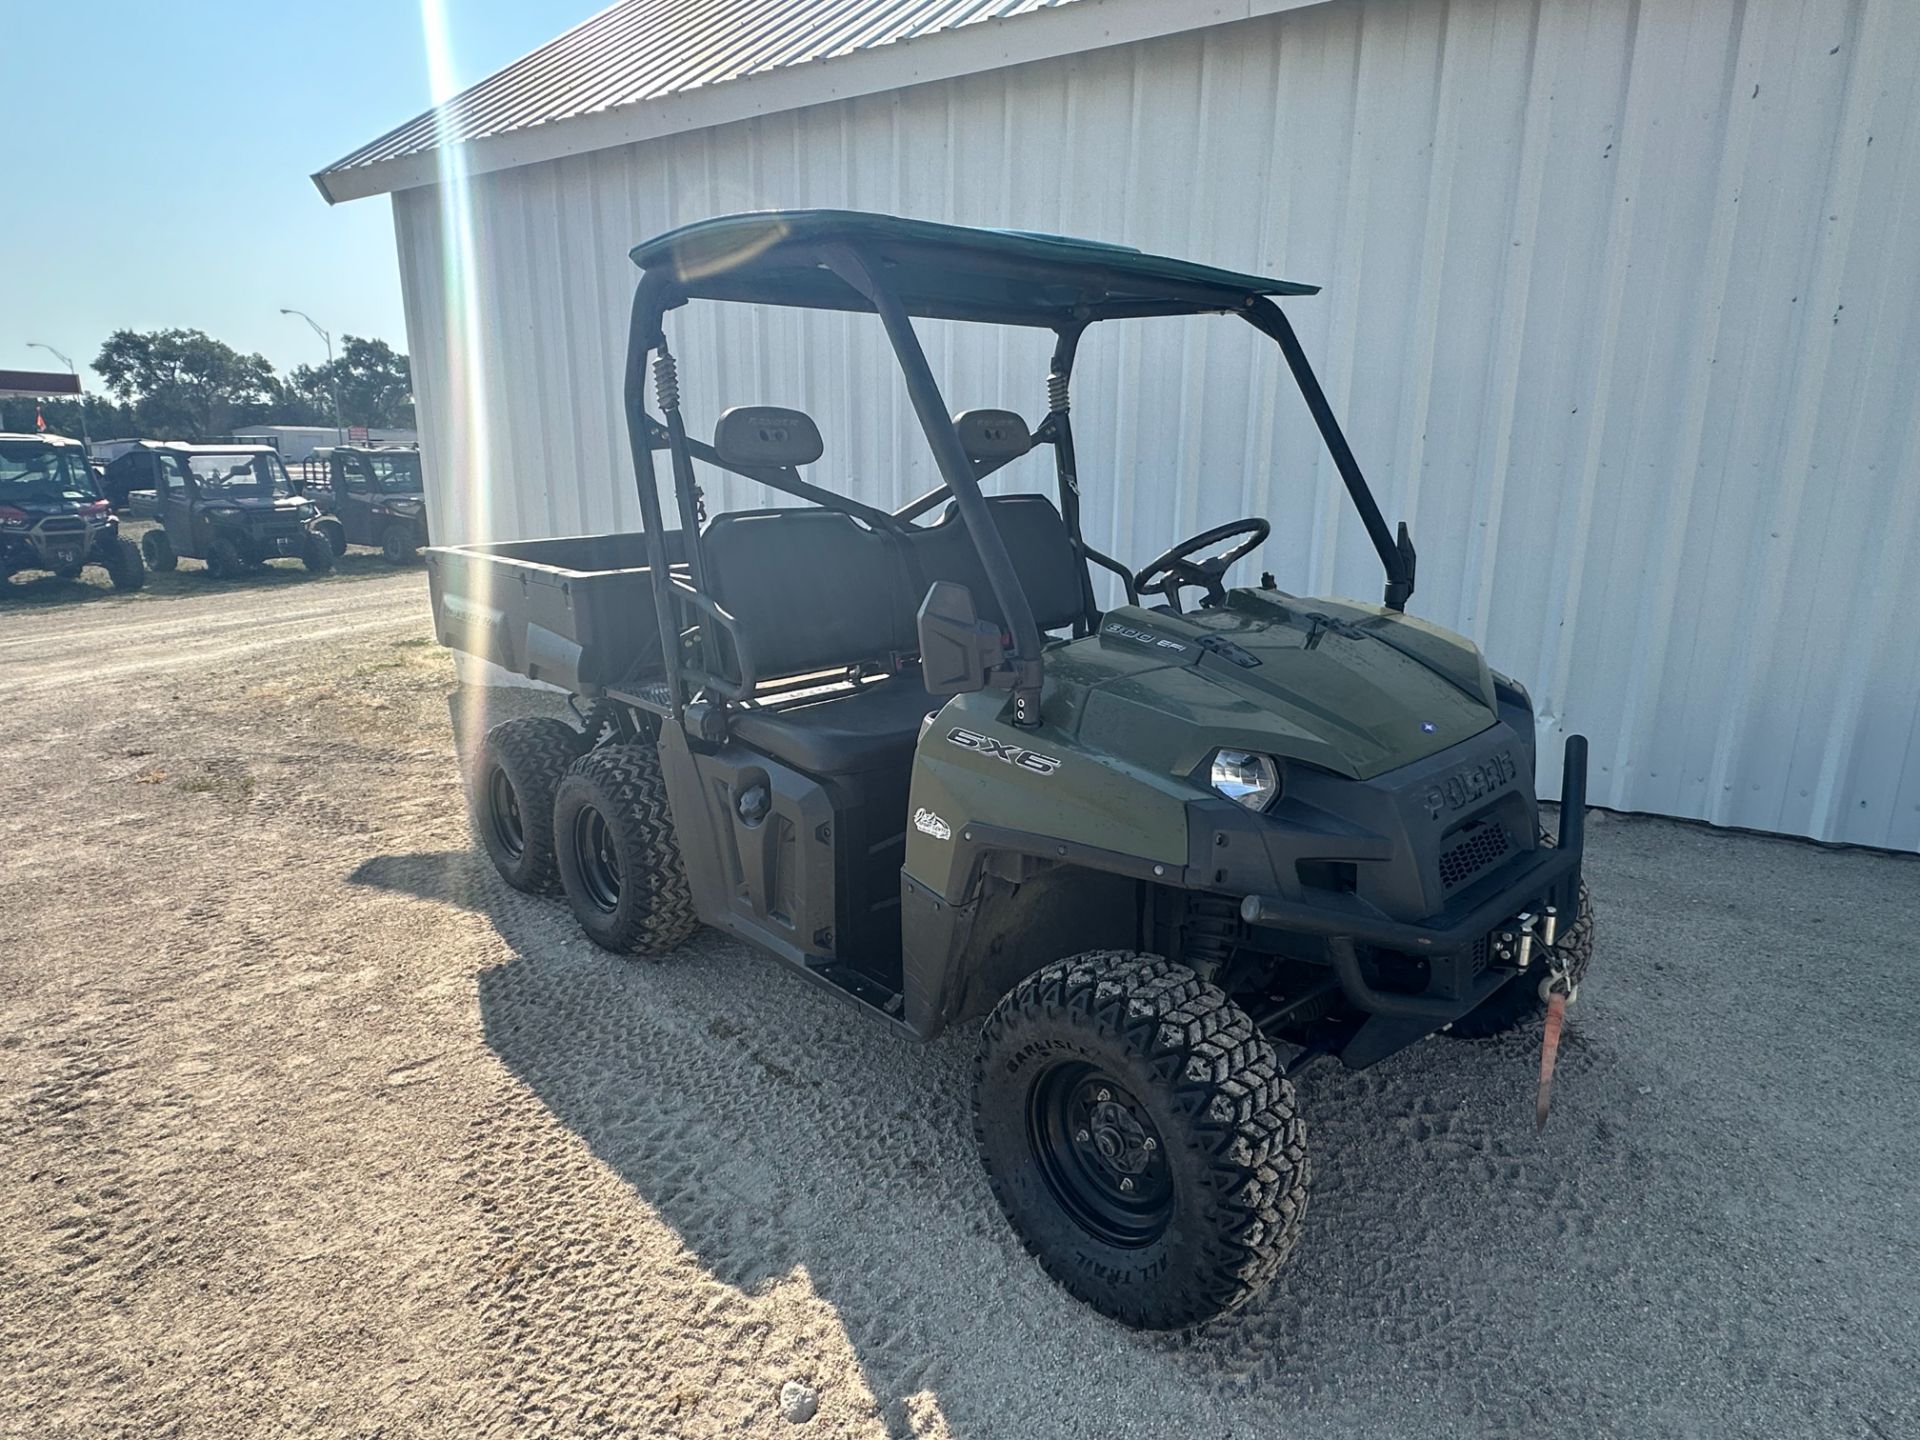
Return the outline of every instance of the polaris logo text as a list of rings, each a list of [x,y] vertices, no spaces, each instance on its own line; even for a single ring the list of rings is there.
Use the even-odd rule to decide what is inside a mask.
[[[1422,798],[1431,819],[1436,819],[1492,794],[1516,778],[1517,768],[1510,752],[1503,750],[1483,763],[1464,767],[1431,786]]]
[[[938,840],[945,841],[951,838],[951,827],[944,819],[929,809],[922,807],[914,814],[914,824],[916,829]]]
[[[967,730],[957,728],[949,732],[947,739],[952,743],[963,748],[987,755],[1038,775],[1050,775],[1060,766],[1060,760]]]

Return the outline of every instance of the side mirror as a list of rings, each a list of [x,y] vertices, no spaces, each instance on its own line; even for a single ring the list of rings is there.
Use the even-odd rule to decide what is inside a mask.
[[[1006,657],[998,626],[979,620],[970,589],[952,581],[937,581],[931,585],[916,617],[924,686],[931,695],[948,695],[977,692],[992,684],[992,673],[1004,665]]]

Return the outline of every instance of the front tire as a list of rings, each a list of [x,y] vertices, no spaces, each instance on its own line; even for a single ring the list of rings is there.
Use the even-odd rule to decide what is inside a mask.
[[[143,535],[139,545],[148,570],[158,572],[172,572],[177,568],[178,558],[165,532],[161,530],[152,530]]]
[[[103,563],[114,589],[120,592],[138,591],[143,587],[146,570],[140,547],[127,538],[117,537],[108,546]]]
[[[500,876],[512,887],[531,894],[549,894],[558,888],[553,835],[554,798],[564,772],[578,753],[584,737],[565,722],[553,717],[520,717],[494,726],[487,734],[471,784],[470,807],[483,844]]]
[[[326,517],[315,522],[314,529],[324,536],[334,556],[338,558],[347,555],[348,543],[344,527],[337,519]]]
[[[617,744],[600,747],[576,760],[561,783],[554,807],[554,832],[559,875],[571,907],[588,937],[603,948],[626,953],[661,954],[687,940],[699,926],[673,825],[657,751],[649,744]]]
[[[1240,1306],[1266,1284],[1295,1247],[1304,1216],[1310,1175],[1303,1124],[1269,1043],[1242,1009],[1187,968],[1150,955],[1104,950],[1057,962],[1026,978],[998,1004],[983,1030],[975,1070],[974,1131],[993,1194],[1026,1249],[1068,1292],[1122,1323],[1143,1330],[1195,1325]]]
[[[209,544],[204,562],[207,571],[211,578],[222,581],[233,579],[244,573],[245,564],[238,548],[232,541],[224,538],[214,538]]]
[[[390,565],[401,566],[412,563],[416,557],[412,527],[404,523],[396,522],[388,525],[382,533],[381,546],[384,558]]]
[[[302,560],[308,572],[319,575],[326,575],[334,569],[335,553],[326,535],[317,531],[309,530],[302,540]]]

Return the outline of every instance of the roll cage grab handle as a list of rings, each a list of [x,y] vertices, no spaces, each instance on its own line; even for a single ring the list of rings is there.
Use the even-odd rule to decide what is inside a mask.
[[[670,704],[677,722],[685,707],[683,680],[693,680],[731,699],[744,699],[753,685],[724,682],[715,675],[717,640],[707,636],[703,646],[709,670],[689,670],[680,660],[678,607],[690,603],[732,632],[731,618],[706,595],[690,460],[719,458],[686,435],[676,394],[663,395],[664,426],[646,412],[647,361],[655,353],[668,355],[662,322],[667,310],[685,302],[670,281],[650,271],[639,281],[632,309],[623,396]],[[904,305],[852,245],[831,246],[823,258],[838,275],[875,306],[894,352],[944,484],[891,516],[804,483],[789,469],[745,476],[817,503],[825,501],[887,529],[909,522],[945,493],[950,496],[974,544],[1011,636],[1014,650],[1003,681],[1013,692],[1015,725],[1039,724],[1042,636],[979,485],[982,473],[966,453]],[[1265,296],[1251,296],[1237,314],[1277,343],[1387,574],[1383,605],[1401,612],[1414,591],[1417,557],[1405,522],[1390,531],[1291,324],[1278,306]],[[1034,438],[1054,445],[1063,520],[1078,555],[1120,575],[1131,603],[1136,599],[1130,571],[1085,544],[1081,532],[1077,475],[1067,393],[1079,341],[1087,320],[1060,325],[1048,379],[1049,414]],[[672,575],[653,460],[655,448],[668,448],[694,588]],[[1082,567],[1082,593],[1087,616],[1094,614],[1090,581]]]

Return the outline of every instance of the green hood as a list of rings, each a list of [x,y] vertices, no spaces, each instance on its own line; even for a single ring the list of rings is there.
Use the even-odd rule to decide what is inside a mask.
[[[1300,599],[1272,591],[1237,590],[1224,608],[1178,616],[1125,606],[1104,615],[1099,634],[1055,650],[1048,657],[1048,678],[1065,690],[1081,744],[1167,774],[1189,775],[1215,747],[1248,748],[1362,780],[1426,757],[1483,731],[1497,721],[1492,675],[1476,647],[1462,638],[1411,617],[1349,601]]]

